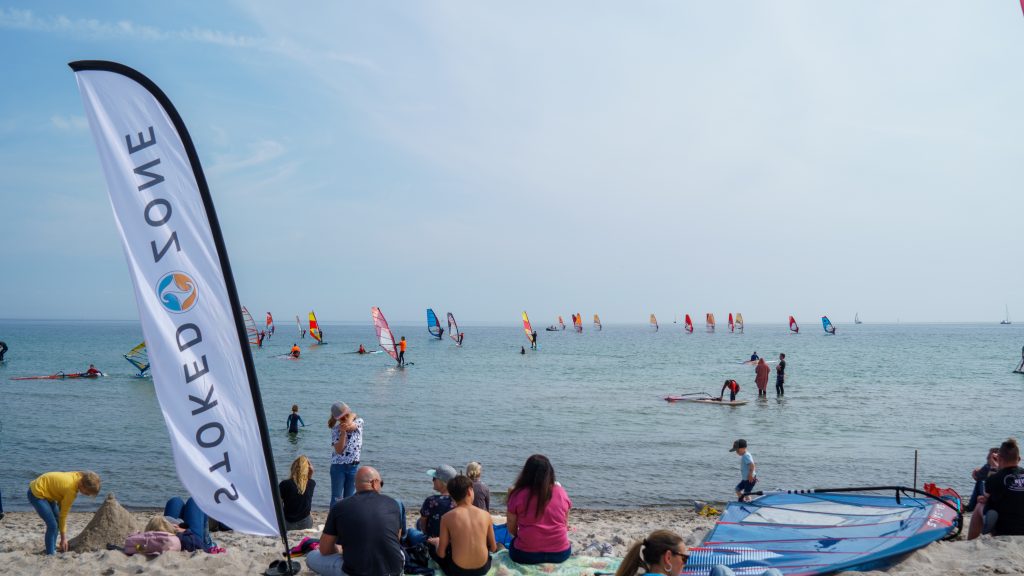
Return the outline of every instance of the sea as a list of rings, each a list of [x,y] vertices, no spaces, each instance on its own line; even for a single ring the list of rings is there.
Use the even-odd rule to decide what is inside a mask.
[[[970,470],[983,464],[987,449],[1024,432],[1024,375],[1011,373],[1021,360],[1024,326],[989,324],[837,324],[836,336],[825,335],[817,325],[792,335],[785,324],[747,324],[744,332],[685,333],[681,324],[668,324],[655,331],[645,324],[605,324],[600,332],[588,324],[582,333],[539,331],[539,350],[531,350],[520,325],[464,325],[464,346],[431,337],[423,324],[393,325],[396,337],[407,336],[409,366],[400,370],[387,354],[354,355],[360,343],[377,350],[374,327],[367,323],[324,324],[326,346],[300,337],[295,325],[279,328],[262,349],[253,350],[278,477],[286,478],[292,460],[303,453],[313,461],[317,483],[314,506],[328,507],[330,436],[326,423],[332,402],[344,401],[365,421],[362,462],[380,469],[388,493],[414,504],[432,493],[427,470],[446,463],[460,469],[473,460],[483,463],[483,480],[497,493],[507,490],[530,454],[547,454],[576,507],[688,506],[693,500],[727,501],[739,479],[739,458],[728,450],[735,439],[746,439],[757,464],[760,489],[799,489],[934,483],[970,494]],[[122,355],[143,339],[138,322],[0,321],[0,338],[11,348],[0,368],[0,489],[5,510],[27,510],[26,483],[46,471],[92,469],[103,477],[103,493],[112,492],[129,508],[160,507],[171,495],[184,495],[171,458],[169,438],[150,378],[139,378]],[[786,394],[776,397],[773,373],[767,399],[757,399],[753,367],[741,364],[754,352],[773,360],[786,353]],[[745,405],[736,407],[665,402],[665,395],[707,392],[717,396],[726,378],[738,380]],[[96,380],[10,380],[14,377],[84,371],[91,362],[109,375]],[[286,434],[285,421],[295,403],[306,425],[297,435]],[[302,346],[301,360],[281,358],[295,342]],[[95,508],[102,499],[78,498],[76,510]]]

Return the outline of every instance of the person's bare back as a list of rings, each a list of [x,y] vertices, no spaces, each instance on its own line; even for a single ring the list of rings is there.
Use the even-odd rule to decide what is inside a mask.
[[[451,496],[456,503],[456,507],[443,515],[441,519],[440,534],[437,547],[439,555],[450,556],[450,560],[457,566],[465,570],[473,570],[484,567],[489,561],[489,553],[496,551],[496,546],[491,515],[473,505],[472,481],[464,476],[458,476],[454,483],[461,481],[469,485],[456,487],[457,493]],[[450,492],[454,486],[450,482],[448,486]],[[462,499],[456,499],[455,495],[461,495]]]

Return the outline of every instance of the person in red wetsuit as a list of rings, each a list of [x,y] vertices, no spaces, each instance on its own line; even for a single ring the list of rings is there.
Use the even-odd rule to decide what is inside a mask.
[[[727,389],[730,391],[730,401],[735,401],[737,394],[740,389],[738,382],[730,379],[725,381],[719,399],[720,400],[724,399],[724,394]]]
[[[90,364],[89,367],[83,374],[88,377],[94,377],[103,375],[103,373],[96,368],[93,364]]]

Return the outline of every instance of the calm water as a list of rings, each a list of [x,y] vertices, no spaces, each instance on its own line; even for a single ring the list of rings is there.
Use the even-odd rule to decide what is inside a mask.
[[[653,333],[646,326],[606,325],[602,332],[539,332],[540,351],[520,356],[523,334],[516,323],[503,327],[465,326],[465,347],[430,339],[423,326],[396,326],[395,333],[410,338],[409,369],[397,370],[388,356],[349,354],[362,342],[369,348],[376,340],[369,319],[365,325],[326,325],[327,346],[304,346],[301,361],[273,358],[287,351],[297,336],[287,326],[254,355],[269,420],[278,473],[283,477],[296,454],[309,454],[317,469],[317,505],[327,507],[329,434],[325,424],[332,401],[345,401],[366,421],[363,462],[380,468],[390,493],[416,503],[431,492],[424,471],[442,462],[461,467],[474,458],[484,464],[484,480],[496,491],[510,485],[526,457],[537,452],[549,455],[577,507],[683,504],[692,498],[727,499],[738,478],[738,458],[727,451],[734,438],[746,437],[757,462],[762,489],[912,483],[914,449],[920,449],[919,478],[970,492],[969,471],[983,462],[985,450],[1010,435],[1023,436],[1024,376],[1013,374],[1024,339],[1022,325],[838,325],[838,336],[824,336],[809,321],[804,334],[790,335],[784,325],[748,325],[745,334],[684,334],[680,323]],[[136,322],[5,322],[0,322],[0,338],[12,348],[0,370],[3,401],[0,405],[0,484],[7,509],[26,509],[25,484],[41,472],[59,469],[93,469],[126,506],[160,506],[169,495],[183,493],[171,461],[168,438],[150,379],[137,379],[121,355],[142,339]],[[787,394],[784,401],[771,397],[757,401],[752,368],[737,364],[755,350],[767,358],[787,353]],[[663,394],[718,390],[727,377],[739,380],[749,404],[736,408],[663,402]],[[95,381],[9,381],[9,377],[81,371],[92,361],[111,376]],[[291,404],[298,403],[307,427],[293,440],[283,430]]]

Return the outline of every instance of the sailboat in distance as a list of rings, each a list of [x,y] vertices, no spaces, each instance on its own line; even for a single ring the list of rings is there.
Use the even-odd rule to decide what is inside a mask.
[[[652,328],[656,331],[658,331],[659,327],[655,314],[651,313],[653,314],[650,314],[649,323]]]
[[[862,324],[862,322],[859,318],[859,313],[855,313],[854,323],[858,325],[861,324]]]
[[[693,323],[689,314],[685,314],[684,329],[688,334],[692,334],[694,331]]]
[[[828,334],[833,335],[836,333],[836,329],[834,325],[830,321],[827,316],[822,316],[821,319],[824,331]]]
[[[706,313],[706,331],[709,333],[715,333],[715,318],[713,313]]]
[[[1009,316],[1008,309],[1008,305],[1006,305],[1005,319],[1000,322],[1001,325],[1008,325],[1012,324],[1012,323]]]
[[[740,333],[744,333],[744,323],[742,313],[736,313],[736,318],[735,323]]]
[[[602,329],[602,325],[598,314],[594,314],[593,319],[594,325],[596,330],[601,331]]]
[[[449,335],[452,340],[456,342],[457,345],[461,347],[460,334],[454,315],[449,311],[447,314],[447,320]]]
[[[794,317],[791,314],[789,317],[789,328],[791,332],[795,334],[799,333],[799,327]]]
[[[582,333],[583,329],[582,320],[582,316],[580,313],[576,313],[573,318],[574,328],[577,333]]]
[[[558,322],[562,331],[566,330],[566,325],[564,322],[563,318],[560,314],[558,317]]]
[[[730,333],[734,332],[735,327],[733,314],[729,312],[728,319],[728,325]]]

